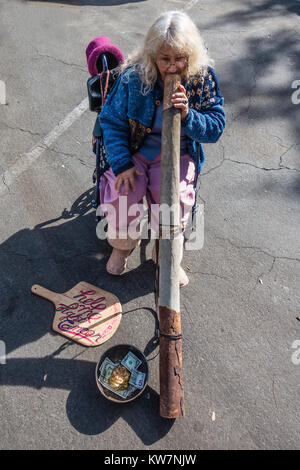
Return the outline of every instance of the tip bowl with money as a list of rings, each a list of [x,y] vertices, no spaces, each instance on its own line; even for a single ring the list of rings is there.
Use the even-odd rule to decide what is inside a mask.
[[[97,363],[95,372],[97,385],[102,395],[109,400],[118,403],[127,403],[134,400],[143,393],[147,385],[149,371],[147,361],[145,356],[139,349],[132,345],[126,344],[122,344],[111,347],[104,352]]]

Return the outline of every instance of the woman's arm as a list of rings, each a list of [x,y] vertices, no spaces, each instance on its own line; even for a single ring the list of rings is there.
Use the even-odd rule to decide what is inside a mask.
[[[128,84],[119,77],[113,87],[106,99],[104,106],[99,116],[100,124],[103,132],[104,140],[104,144],[108,161],[113,171],[116,176],[128,169],[134,167],[131,157],[129,147],[130,129],[127,115],[128,101]]]
[[[205,77],[202,95],[201,108],[199,105],[199,110],[189,108],[188,114],[185,119],[182,120],[182,124],[185,134],[190,138],[201,143],[213,143],[217,141],[223,133],[225,126],[225,112],[223,107],[224,103],[224,99],[221,93],[216,75],[212,68],[209,68],[209,74]],[[196,92],[195,96],[199,96]]]

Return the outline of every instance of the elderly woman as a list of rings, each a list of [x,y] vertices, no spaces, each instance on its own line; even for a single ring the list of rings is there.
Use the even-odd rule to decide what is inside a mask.
[[[215,143],[223,132],[225,124],[224,102],[215,72],[212,67],[213,61],[209,57],[197,27],[186,14],[178,11],[171,11],[161,15],[150,28],[146,36],[143,46],[122,64],[119,77],[107,98],[99,118],[103,132],[105,149],[110,168],[100,178],[100,195],[101,205],[107,216],[108,226],[108,241],[113,250],[106,267],[109,274],[120,275],[125,272],[128,256],[139,242],[138,238],[130,236],[128,229],[130,224],[136,217],[130,209],[134,205],[141,206],[145,195],[150,213],[159,204],[160,192],[161,136],[164,80],[167,74],[177,73],[181,75],[182,83],[172,98],[173,106],[181,110],[180,168],[180,202],[182,209],[182,226],[184,231],[189,214],[195,203],[195,185],[204,159],[204,155],[201,143]],[[188,283],[188,278],[181,267],[180,287]],[[120,196],[126,197],[126,210],[120,202]]]

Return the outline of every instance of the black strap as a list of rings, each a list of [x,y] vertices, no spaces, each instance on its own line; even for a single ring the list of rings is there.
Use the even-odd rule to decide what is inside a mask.
[[[163,333],[158,329],[157,332],[158,336],[161,336],[171,340],[177,340],[183,338],[182,333],[174,335]]]

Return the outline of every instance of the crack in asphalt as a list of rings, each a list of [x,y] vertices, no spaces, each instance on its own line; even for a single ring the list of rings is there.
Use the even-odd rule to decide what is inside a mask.
[[[282,159],[285,154],[289,152],[289,150],[298,145],[299,144],[295,143],[291,145],[287,148],[286,149],[280,156],[279,159],[279,167],[290,169],[292,168],[289,168],[283,165]],[[298,171],[300,170],[295,170]]]
[[[276,257],[274,255],[273,260],[271,266],[271,268],[265,272],[262,272],[257,276],[255,285],[253,287],[249,292],[248,295],[248,301],[250,297],[259,284],[262,284],[262,277],[270,274],[274,267],[274,265],[276,261]]]
[[[223,155],[221,163],[220,163],[214,167],[210,168],[208,171],[201,173],[201,176],[205,176],[218,169],[223,165],[225,161],[228,161],[237,164],[243,165],[247,165],[255,168],[259,170],[268,171],[273,171],[286,170],[291,171],[300,172],[300,170],[298,169],[282,165],[282,157],[293,147],[297,145],[298,144],[293,144],[278,158],[280,159],[279,163],[279,167],[273,168],[261,167],[252,163],[248,162],[244,162],[237,160],[225,157],[225,150],[223,145],[222,144],[223,150]]]
[[[281,166],[277,168],[271,168],[261,167],[256,165],[249,162],[242,162],[240,161],[227,158],[224,158],[223,162],[224,161],[230,161],[234,163],[252,166],[253,167],[257,169],[267,171],[271,171],[286,170],[300,172],[300,170],[293,168],[292,168],[285,166]],[[284,153],[286,153],[285,151]]]
[[[4,185],[7,189],[10,194],[10,189],[7,183],[6,184],[5,175],[3,172],[2,176],[2,180]]]
[[[274,255],[264,250],[259,247],[253,246],[243,246],[237,245],[230,240],[229,238],[225,238],[218,236],[216,236],[216,240],[217,239],[227,242],[237,249],[250,249],[264,254],[272,258],[299,262],[300,260],[299,258],[293,258],[291,257]]]
[[[78,64],[68,63],[64,61],[63,60],[53,56],[45,54],[42,54],[38,52],[36,53],[41,57],[49,58],[56,61],[68,66],[75,67],[84,72],[87,73],[87,69],[83,67]],[[38,58],[33,57],[33,61],[34,60]]]
[[[1,122],[1,125],[3,125],[8,128],[13,130],[17,130],[22,132],[31,134],[33,136],[37,136],[41,137],[41,135],[39,133],[31,131],[32,130],[25,129],[21,127],[15,126],[17,127],[15,127],[3,122]]]
[[[230,280],[227,277],[223,276],[213,273],[198,271],[189,271],[189,273],[194,274],[199,274],[211,276],[222,279],[226,280]]]
[[[92,170],[95,168],[95,164],[89,164],[75,154],[72,154],[68,153],[55,149],[48,148],[49,151],[63,156],[69,158],[75,159],[81,163],[84,166]]]

